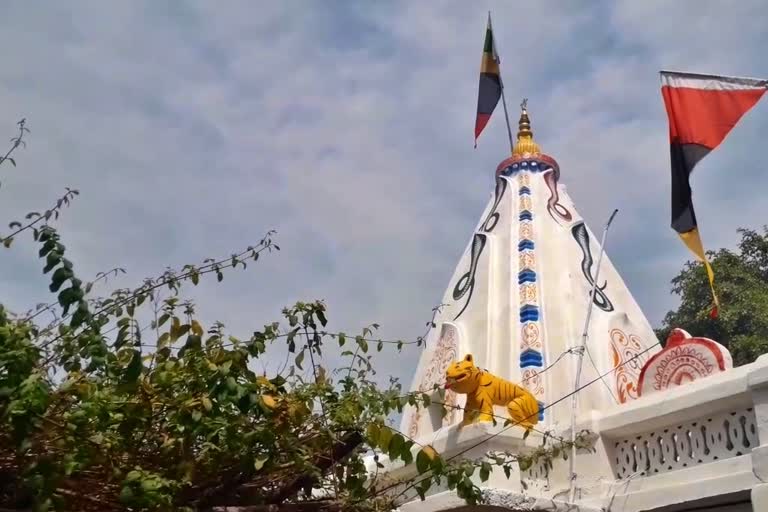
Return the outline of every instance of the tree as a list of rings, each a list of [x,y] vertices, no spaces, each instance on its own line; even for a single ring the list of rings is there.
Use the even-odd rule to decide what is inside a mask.
[[[728,347],[734,359],[734,366],[752,362],[761,354],[768,352],[768,226],[763,226],[763,233],[743,228],[738,230],[742,237],[737,251],[722,249],[708,253],[716,278],[716,287],[722,307],[717,318],[710,318],[711,296],[703,265],[697,262],[687,262],[682,270],[672,281],[672,292],[682,297],[678,310],[668,312],[657,334],[664,341],[672,328],[679,327],[689,331],[692,335],[711,338]]]
[[[79,193],[70,189],[44,213],[30,212],[23,222],[14,221],[0,241],[9,249],[21,235],[31,234],[56,299],[18,315],[0,305],[0,510],[213,510],[225,506],[239,506],[248,511],[390,510],[409,490],[423,496],[432,485],[446,483],[470,504],[480,500],[480,490],[470,477],[478,468],[481,481],[487,479],[493,466],[503,467],[508,476],[518,457],[498,453],[480,460],[444,459],[431,446],[420,446],[388,424],[387,416],[408,406],[427,407],[436,395],[432,393],[405,393],[395,379],[383,388],[374,382],[371,353],[387,347],[398,350],[423,345],[423,335],[412,341],[375,339],[376,324],[355,335],[325,331],[327,310],[322,301],[299,303],[283,310],[283,321],[269,324],[244,337],[232,336],[220,322],[203,327],[193,303],[182,298],[182,288],[212,274],[220,282],[227,271],[242,268],[279,249],[270,230],[262,240],[231,256],[163,272],[130,289],[117,289],[103,297],[94,295],[119,269],[103,272],[86,282],[79,276],[53,223]],[[285,344],[293,364],[269,376],[252,369],[276,343]],[[385,481],[377,475],[384,457],[417,465],[420,475],[404,481]],[[17,165],[12,156],[29,132],[23,119],[10,149],[0,162]],[[342,348],[343,364],[330,369],[323,355],[329,342]],[[374,467],[365,466],[364,456],[370,456]],[[51,314],[52,322],[40,323]]]

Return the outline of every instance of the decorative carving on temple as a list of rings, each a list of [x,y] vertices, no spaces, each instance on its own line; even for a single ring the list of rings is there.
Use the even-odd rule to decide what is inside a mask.
[[[638,395],[646,395],[697,380],[733,368],[732,358],[727,348],[713,340],[701,337],[693,337],[686,331],[676,328],[669,335],[664,349],[653,355],[643,367],[640,373]]]
[[[445,372],[449,366],[457,357],[459,336],[457,326],[445,322],[441,327],[441,333],[431,359],[418,388],[419,392],[429,393],[437,386],[442,388]],[[444,401],[447,412],[442,421],[442,426],[452,425],[456,419],[457,396],[454,391],[446,390]],[[425,410],[419,409],[413,413],[409,427],[409,436],[415,438],[419,433],[419,424]]]
[[[610,330],[610,340],[613,364],[616,369],[614,374],[616,390],[620,404],[639,398],[639,380],[642,367],[648,356],[643,353],[644,345],[641,339],[635,334],[627,333],[620,329],[616,328]]]

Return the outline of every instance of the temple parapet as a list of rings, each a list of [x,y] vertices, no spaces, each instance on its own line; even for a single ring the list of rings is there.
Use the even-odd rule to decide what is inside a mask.
[[[711,376],[640,397],[629,404],[615,406],[608,410],[579,416],[577,428],[592,433],[595,450],[580,450],[576,467],[578,490],[575,502],[568,502],[569,474],[567,461],[561,458],[516,472],[508,479],[499,471],[494,472],[484,486],[487,506],[516,505],[511,510],[572,510],[575,505],[581,511],[615,510],[625,512],[664,510],[669,506],[679,504],[689,507],[707,507],[725,503],[747,503],[746,508],[726,508],[722,510],[749,511],[750,498],[755,511],[768,511],[768,441],[768,354],[751,364],[717,373]],[[458,424],[446,427],[436,432],[432,446],[446,458],[458,454],[475,460],[489,451],[505,451],[529,455],[544,442],[541,432],[534,432],[526,438],[521,427],[506,428],[502,424],[478,423],[461,428]],[[463,502],[446,489],[437,488],[422,502],[417,498],[401,507],[401,511],[466,510]],[[395,473],[401,477],[416,472],[415,467],[399,467]],[[553,431],[549,440],[568,437],[569,430]]]

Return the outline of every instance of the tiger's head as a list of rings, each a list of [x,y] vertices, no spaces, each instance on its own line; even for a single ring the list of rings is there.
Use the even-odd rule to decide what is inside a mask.
[[[446,381],[445,388],[462,394],[469,393],[475,390],[479,384],[478,376],[482,371],[474,365],[472,354],[467,354],[463,359],[452,364],[446,369]]]

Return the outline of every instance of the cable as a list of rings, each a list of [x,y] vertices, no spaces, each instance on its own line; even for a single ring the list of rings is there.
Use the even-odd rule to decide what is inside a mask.
[[[589,349],[588,345],[585,344],[584,347],[587,355],[595,371],[600,372],[593,358]],[[610,386],[607,382],[601,378],[601,380],[608,390],[615,403],[618,405],[620,403],[618,399],[613,392],[612,388]]]
[[[556,360],[542,370],[537,372],[530,376],[523,379],[522,378],[522,382],[526,382],[532,378],[543,374],[556,365],[565,355],[570,353],[574,353],[574,348],[572,347],[561,353]]]
[[[442,405],[449,408],[456,410],[466,411],[473,412],[482,412],[478,409],[470,409],[457,405],[453,405],[443,402],[435,401],[431,401],[432,404]],[[562,437],[531,427],[531,431],[532,430],[544,436],[550,437],[564,443],[566,442]],[[501,419],[506,421],[510,419],[510,418],[493,413],[486,413],[493,417]]]

